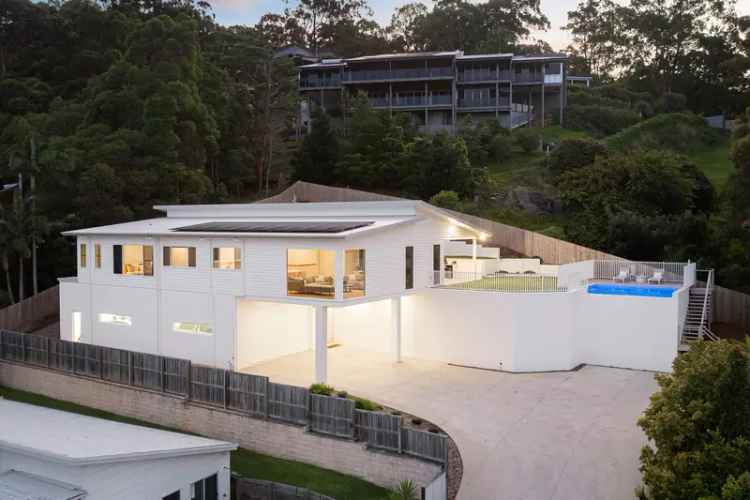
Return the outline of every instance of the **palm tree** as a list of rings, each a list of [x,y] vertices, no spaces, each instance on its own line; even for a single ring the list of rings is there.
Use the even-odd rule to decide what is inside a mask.
[[[15,303],[13,291],[11,284],[10,269],[10,261],[9,256],[12,251],[11,237],[8,219],[6,219],[7,211],[0,207],[0,263],[2,266],[5,278],[7,294],[11,304]]]

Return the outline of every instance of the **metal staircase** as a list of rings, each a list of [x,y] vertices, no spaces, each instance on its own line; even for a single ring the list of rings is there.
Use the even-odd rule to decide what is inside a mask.
[[[714,270],[704,270],[707,275],[704,283],[697,283],[689,290],[689,301],[681,338],[681,350],[687,350],[690,343],[703,340],[718,340],[718,337],[712,332],[710,328],[712,316],[712,298],[714,274]]]

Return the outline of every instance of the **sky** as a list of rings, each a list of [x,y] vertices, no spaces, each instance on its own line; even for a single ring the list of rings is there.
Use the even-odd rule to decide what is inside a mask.
[[[284,0],[208,0],[212,6],[218,22],[227,25],[239,24],[254,25],[265,12],[279,12],[284,9]],[[567,12],[576,8],[578,0],[541,0],[541,8],[550,20],[551,28],[545,32],[533,34],[538,38],[545,40],[556,50],[563,50],[569,43],[569,34],[560,28],[567,23]],[[388,24],[395,8],[413,0],[369,0],[369,4],[374,11],[375,19],[382,25]],[[743,15],[750,15],[750,0],[737,0],[737,11]],[[425,4],[429,5],[431,0],[422,0]],[[290,4],[294,5],[294,0],[289,0]]]

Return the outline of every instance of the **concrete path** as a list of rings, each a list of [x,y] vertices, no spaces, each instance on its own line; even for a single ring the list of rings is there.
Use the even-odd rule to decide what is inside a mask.
[[[657,387],[653,373],[598,367],[584,367],[578,371],[540,374],[511,374],[450,366],[442,363],[408,360],[400,364],[391,363],[387,356],[338,347],[329,349],[329,383],[337,388],[431,420],[451,435],[457,444],[463,459],[464,473],[458,500],[539,500],[632,499],[640,480],[638,457],[645,438],[635,423]],[[313,371],[312,353],[307,352],[252,366],[246,371],[267,375],[275,382],[305,385],[311,384]]]

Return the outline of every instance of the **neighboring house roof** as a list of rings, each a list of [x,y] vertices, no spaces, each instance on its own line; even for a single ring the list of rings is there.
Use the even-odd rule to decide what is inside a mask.
[[[461,55],[456,58],[460,61],[483,60],[493,59],[508,59],[513,57],[513,53],[496,53],[492,54],[479,54]]]
[[[228,452],[237,449],[236,444],[190,435],[122,423],[42,407],[0,399],[0,412],[3,424],[0,428],[0,448],[36,458],[75,466],[165,458],[212,453]]]
[[[5,500],[81,500],[86,498],[87,494],[84,490],[72,485],[37,475],[15,470],[8,470],[0,475],[0,499]]]
[[[350,58],[322,60],[313,64],[302,65],[299,69],[309,69],[332,68],[345,66],[350,63],[362,63],[384,61],[393,61],[417,59],[433,59],[450,58],[459,61],[488,60],[509,59],[520,62],[549,61],[560,61],[567,60],[568,56],[563,53],[542,54],[534,55],[515,55],[511,53],[497,53],[464,55],[462,51],[456,50],[454,51],[432,52],[391,53],[368,55]]]
[[[517,61],[521,62],[528,61],[530,62],[535,61],[540,61],[544,60],[549,61],[563,61],[568,59],[567,55],[563,53],[554,53],[550,54],[523,55],[513,55],[513,61]]]
[[[336,202],[316,203],[264,203],[156,206],[154,209],[168,213],[165,217],[65,232],[64,235],[133,235],[156,236],[185,235],[203,236],[290,237],[343,238],[416,221],[427,216],[442,218],[482,236],[482,230],[456,219],[451,215],[422,201],[395,199],[381,201]],[[321,231],[321,227],[335,227],[337,231]],[[267,227],[274,227],[275,231],[269,231]]]

